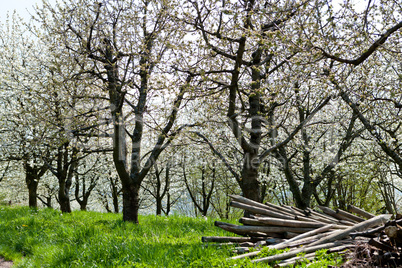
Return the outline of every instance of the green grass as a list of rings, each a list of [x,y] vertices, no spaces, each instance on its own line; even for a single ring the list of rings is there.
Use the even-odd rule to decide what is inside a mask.
[[[201,242],[201,236],[233,236],[213,226],[214,220],[210,219],[175,216],[166,217],[148,216],[140,217],[140,225],[123,222],[120,215],[77,211],[70,214],[62,214],[58,211],[49,209],[32,210],[26,207],[0,207],[0,255],[15,262],[15,267],[159,267],[270,267],[266,264],[256,265],[247,260],[229,262],[225,259],[231,256],[232,247],[223,247],[209,246]],[[324,262],[328,262],[326,255]]]

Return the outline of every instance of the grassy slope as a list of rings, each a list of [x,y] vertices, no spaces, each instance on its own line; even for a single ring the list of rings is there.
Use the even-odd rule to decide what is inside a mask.
[[[218,236],[231,235],[213,226],[213,220],[201,218],[190,218],[177,216],[165,217],[148,216],[140,218],[140,225],[122,222],[121,215],[107,214],[92,212],[74,212],[70,214],[61,215],[59,211],[47,209],[34,210],[24,207],[0,207],[0,255],[13,260],[17,267],[161,267],[234,267],[235,263],[229,263],[225,260],[230,254],[230,248],[224,249],[205,245],[201,243],[201,236]],[[260,266],[252,265],[247,259],[236,263],[238,267],[269,267],[265,264]]]

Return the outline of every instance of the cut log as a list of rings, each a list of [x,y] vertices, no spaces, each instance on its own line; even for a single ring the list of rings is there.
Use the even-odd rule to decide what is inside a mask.
[[[275,245],[269,245],[268,248],[271,249],[284,249],[288,247],[292,247],[301,245],[306,244],[319,239],[323,237],[328,235],[328,234],[321,233],[313,234],[317,232],[308,232],[312,235],[310,236],[300,236],[298,239],[294,240],[286,240],[282,242]],[[253,252],[237,256],[235,256],[229,259],[239,259],[249,257],[257,256],[260,252],[261,251],[256,251],[254,252]],[[326,229],[331,226],[326,226],[326,228],[319,228],[322,229],[318,232],[324,232],[330,229]]]
[[[331,223],[335,223],[339,224],[340,223],[338,219],[331,216],[322,212],[314,210],[312,210],[312,214],[315,215],[325,218],[334,222]]]
[[[247,198],[237,195],[229,195],[232,199],[234,201],[248,205],[261,208],[263,209],[272,210],[275,212],[283,214],[287,214],[289,216],[294,216],[290,211],[279,206],[269,203],[263,204]]]
[[[364,210],[359,208],[352,205],[348,205],[347,209],[351,212],[359,215],[367,219],[370,219],[375,217],[376,216]]]
[[[309,228],[305,228],[287,227],[265,226],[250,226],[246,225],[242,226],[237,225],[219,224],[214,224],[221,228],[227,231],[229,231],[235,233],[257,233],[255,232],[264,233],[281,233],[289,231],[292,232],[297,233],[301,233],[308,232],[315,229]]]
[[[298,256],[288,259],[282,261],[276,266],[280,267],[289,266],[296,264],[298,261],[303,260],[313,260],[315,257],[315,252],[311,253],[310,253],[303,256]]]
[[[284,219],[288,219],[293,220],[294,218],[295,217],[291,216],[285,214],[272,211],[260,207],[248,205],[246,204],[234,201],[230,201],[230,206],[242,209],[252,213],[264,215],[272,217],[280,218]]]
[[[385,226],[380,226],[375,228],[367,230],[366,230],[362,232],[355,232],[350,234],[350,235],[354,240],[357,237],[365,237],[372,238],[377,236],[377,234],[385,229]]]
[[[296,207],[292,207],[291,205],[291,209],[298,212],[299,213],[304,216],[308,216],[308,212],[307,214],[306,211],[303,210]]]
[[[266,237],[219,237],[213,236],[211,237],[202,237],[202,242],[215,242],[220,243],[231,242],[235,243],[250,242],[255,242],[253,243],[260,241],[265,240],[268,238]]]
[[[281,249],[297,247],[307,243],[312,240],[306,241],[308,240],[303,241],[299,240],[301,241],[296,241],[285,245],[285,244],[282,243],[277,245],[272,245],[266,247],[269,249]],[[240,259],[248,257],[253,257],[258,255],[261,251],[252,251],[254,252],[247,253],[229,258],[228,260],[233,260]]]
[[[390,219],[392,215],[390,214],[382,214],[384,215],[380,215],[373,218],[357,224],[347,229],[337,231],[332,234],[317,241],[312,243],[311,246],[327,243],[337,240],[343,239],[344,238],[348,236],[353,232],[366,230],[366,229],[383,224],[388,220]]]
[[[255,232],[248,232],[237,230],[235,228],[237,225],[232,224],[223,222],[215,221],[214,226],[215,224],[215,226],[232,233],[243,236],[255,237],[262,236],[269,236],[265,233]],[[282,238],[283,236],[278,235],[278,238]]]
[[[262,262],[274,262],[272,261],[282,260],[294,257],[298,254],[303,252],[307,254],[322,249],[326,249],[336,247],[341,245],[343,243],[339,242],[331,242],[333,243],[329,243],[312,246],[310,245],[306,247],[298,248],[284,253],[258,259],[254,260],[252,260],[253,263]]]
[[[345,220],[339,220],[340,223],[347,226],[352,226],[357,222],[353,223],[352,222]]]
[[[316,222],[312,222],[300,221],[294,220],[280,219],[269,217],[256,217],[256,220],[261,223],[266,225],[281,226],[296,227],[315,228],[319,228],[325,225],[326,224]]]
[[[333,228],[335,226],[333,225],[328,225],[321,227],[317,229],[299,235],[286,241],[286,243],[299,240],[308,237],[313,236],[320,233],[323,233]]]
[[[242,254],[247,253],[251,250],[247,247],[236,247],[234,251],[233,252],[237,254]]]
[[[348,224],[353,224],[357,223],[357,222],[348,218],[344,216],[340,215],[333,210],[327,207],[323,206],[318,206],[324,213],[333,217],[339,220],[344,224],[348,222],[350,223]]]
[[[336,212],[339,215],[345,216],[346,217],[357,222],[361,222],[365,221],[365,219],[354,215],[345,211],[341,210],[342,209],[337,209]]]
[[[328,249],[327,253],[332,253],[341,252],[346,250],[351,249],[356,247],[356,245],[351,243],[352,244],[348,244],[332,248]]]
[[[286,205],[284,206],[287,210],[288,208],[294,215],[301,216],[305,217],[306,216],[304,212],[297,209],[296,208],[291,206]]]
[[[255,243],[249,242],[243,242],[238,245],[241,247],[254,247],[255,245]]]

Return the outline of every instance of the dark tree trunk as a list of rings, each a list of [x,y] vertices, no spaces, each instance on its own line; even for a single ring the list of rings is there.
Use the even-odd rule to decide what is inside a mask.
[[[80,210],[82,211],[86,211],[87,209],[87,200],[83,200],[83,201],[80,205]]]
[[[162,213],[162,200],[161,198],[157,198],[156,201],[156,215],[159,215],[159,217]]]
[[[59,189],[58,196],[60,207],[61,212],[64,213],[71,213],[71,208],[69,194],[71,183],[70,185],[65,181],[59,181]]]
[[[25,177],[27,188],[28,188],[29,198],[29,207],[32,207],[36,208],[37,206],[37,198],[38,200],[37,190],[40,178],[45,174],[48,168],[45,166],[40,167],[36,167],[30,164],[29,164],[27,160],[25,160],[24,165],[25,172],[26,178]]]
[[[167,201],[165,215],[168,216],[170,212],[171,208],[171,197],[169,191],[167,193]]]
[[[258,159],[258,155],[255,154],[251,155],[246,155],[243,165],[242,174],[242,180],[240,185],[244,196],[245,197],[258,202],[261,200],[260,191],[260,183],[258,179],[259,172],[258,171],[259,166]]]
[[[139,195],[140,185],[131,184],[126,187],[123,186],[123,221],[128,221],[133,222],[137,224],[139,223],[138,216],[139,208],[140,204]]]
[[[73,175],[78,165],[77,158],[78,148],[71,148],[71,156],[70,154],[70,150],[68,142],[58,148],[57,165],[57,172],[55,174],[58,179],[59,184],[58,199],[62,213],[71,213],[70,196],[70,189],[72,185],[72,181]]]
[[[29,207],[33,207],[36,208],[37,206],[37,193],[38,181],[34,179],[33,179],[28,182],[27,180],[27,184],[29,193]]]
[[[118,213],[120,212],[119,209],[118,192],[117,189],[115,189],[112,193],[113,204],[114,212],[114,213]]]

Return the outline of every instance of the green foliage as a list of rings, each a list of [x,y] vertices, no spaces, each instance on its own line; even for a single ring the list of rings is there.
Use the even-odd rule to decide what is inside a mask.
[[[144,216],[140,218],[141,225],[121,221],[121,215],[77,211],[70,214],[62,214],[58,211],[50,209],[43,209],[35,210],[25,207],[0,207],[0,255],[13,260],[16,267],[221,267],[270,267],[266,264],[252,264],[249,259],[232,261],[225,260],[232,255],[233,247],[218,247],[201,243],[201,236],[224,236],[229,234],[213,226],[213,219],[191,218],[179,216],[164,217],[156,216]],[[271,250],[263,253],[265,255],[279,253]]]

